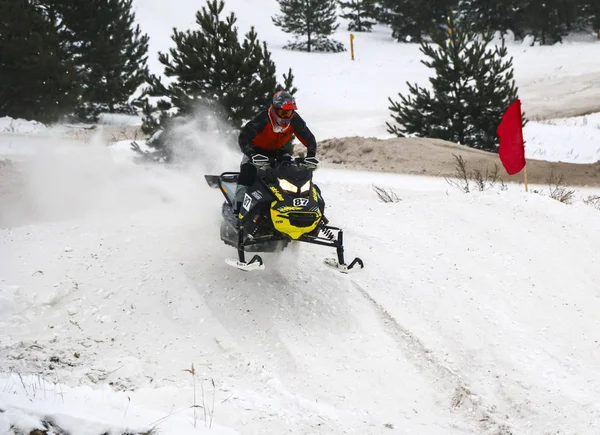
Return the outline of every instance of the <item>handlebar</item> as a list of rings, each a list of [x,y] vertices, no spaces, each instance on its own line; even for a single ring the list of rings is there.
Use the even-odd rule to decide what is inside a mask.
[[[301,166],[306,169],[315,169],[314,165],[304,165],[305,157],[298,157],[294,158],[288,155],[283,156],[273,157],[270,158],[268,157],[264,160],[264,164],[262,160],[259,165],[255,162],[251,163],[259,169],[262,169],[266,166],[273,168],[278,167],[285,167],[293,165]]]

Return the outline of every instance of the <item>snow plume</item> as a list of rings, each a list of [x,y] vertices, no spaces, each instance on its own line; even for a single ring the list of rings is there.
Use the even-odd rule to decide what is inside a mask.
[[[175,118],[172,125],[162,133],[161,141],[165,141],[173,154],[173,159],[176,164],[190,168],[194,167],[205,172],[219,172],[235,170],[240,161],[241,153],[237,144],[237,130],[226,119],[225,111],[219,105],[198,103],[190,115]]]
[[[203,175],[238,170],[241,155],[220,134],[222,122],[207,116],[195,116],[193,120],[180,124],[171,134],[175,149],[184,165],[133,164],[131,158],[121,159],[123,150],[131,156],[134,151],[109,147],[100,133],[86,142],[47,138],[39,139],[32,153],[14,162],[10,170],[0,171],[0,179],[10,194],[0,196],[0,227],[51,220],[72,219],[97,215],[110,215],[131,213],[139,210],[163,207],[181,210],[186,213],[194,210],[199,211],[205,198],[209,198],[210,204],[218,204],[220,192],[209,190]]]

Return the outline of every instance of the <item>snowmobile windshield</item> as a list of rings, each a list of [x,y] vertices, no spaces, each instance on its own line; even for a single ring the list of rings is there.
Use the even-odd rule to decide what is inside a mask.
[[[293,164],[285,165],[287,164],[283,164],[278,167],[277,172],[277,177],[281,179],[285,179],[297,186],[303,186],[312,179],[312,171],[300,166]]]

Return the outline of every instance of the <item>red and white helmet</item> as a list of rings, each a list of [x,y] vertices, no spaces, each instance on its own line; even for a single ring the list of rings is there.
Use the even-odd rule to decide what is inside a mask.
[[[288,110],[297,110],[295,99],[289,92],[281,90],[276,93],[273,98],[273,107],[287,111]]]
[[[295,99],[288,91],[278,91],[273,97],[272,107],[269,110],[269,115],[274,131],[279,132],[285,131],[289,126],[295,110],[297,110]]]

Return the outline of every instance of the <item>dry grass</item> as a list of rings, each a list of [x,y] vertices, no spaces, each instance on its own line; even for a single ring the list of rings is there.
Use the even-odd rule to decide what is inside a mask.
[[[574,197],[575,190],[569,190],[564,184],[564,178],[562,174],[556,174],[553,170],[547,179],[547,183],[549,187],[549,196],[553,199],[565,204],[572,204]]]
[[[465,193],[469,193],[473,191],[485,191],[493,188],[496,184],[500,184],[501,191],[508,189],[500,175],[500,170],[497,163],[492,170],[486,168],[485,170],[475,169],[471,171],[467,168],[467,163],[462,156],[453,154],[455,161],[455,172],[453,178],[445,177],[447,183]]]
[[[386,189],[375,185],[373,185],[373,189],[376,193],[378,197],[382,202],[387,203],[397,203],[401,201],[401,200],[398,196],[394,191],[390,189]]]
[[[595,208],[595,209],[600,210],[600,196],[598,195],[591,195],[589,196],[583,200],[584,204],[588,205]]]

